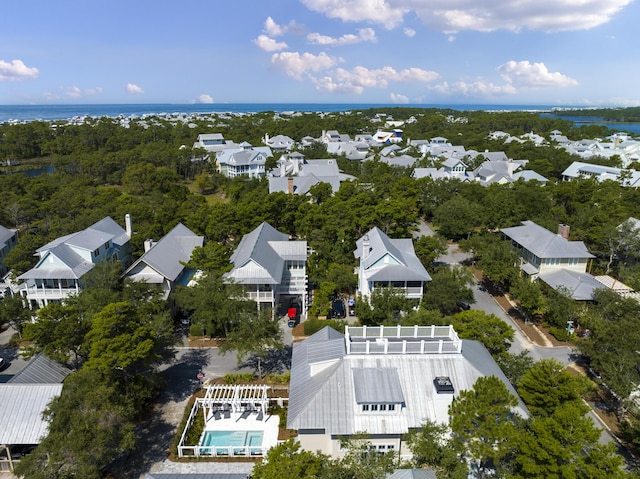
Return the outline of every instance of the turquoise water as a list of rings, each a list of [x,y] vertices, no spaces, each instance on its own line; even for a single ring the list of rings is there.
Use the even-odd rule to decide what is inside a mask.
[[[55,105],[0,105],[0,123],[12,120],[26,121],[39,120],[48,121],[69,119],[77,116],[110,117],[167,113],[220,113],[224,112],[249,113],[268,111],[282,112],[293,111],[331,112],[353,110],[360,110],[369,108],[400,107],[451,109],[462,111],[482,110],[487,111],[549,111],[554,107],[549,105],[512,105],[490,104],[398,104],[357,103],[221,103],[219,104],[77,104]]]
[[[200,446],[214,446],[218,447],[237,446],[249,446],[258,447],[262,445],[263,435],[263,431],[205,431],[202,441]]]

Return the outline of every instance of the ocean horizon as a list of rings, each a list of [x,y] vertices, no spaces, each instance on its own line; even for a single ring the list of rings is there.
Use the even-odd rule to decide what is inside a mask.
[[[158,104],[69,104],[19,105],[0,105],[0,123],[34,121],[49,121],[66,120],[78,117],[104,117],[135,116],[167,114],[248,113],[258,113],[268,111],[279,113],[288,112],[335,112],[376,108],[393,108],[448,109],[460,111],[518,111],[547,112],[557,109],[580,108],[571,106],[547,105],[464,104],[400,104],[368,103],[223,103],[201,104],[160,103]]]

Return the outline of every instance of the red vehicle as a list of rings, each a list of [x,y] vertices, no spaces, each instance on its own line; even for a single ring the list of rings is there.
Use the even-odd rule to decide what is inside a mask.
[[[292,304],[288,309],[287,315],[288,317],[288,326],[291,327],[295,327],[298,321],[299,316],[299,312],[298,307],[294,304]]]

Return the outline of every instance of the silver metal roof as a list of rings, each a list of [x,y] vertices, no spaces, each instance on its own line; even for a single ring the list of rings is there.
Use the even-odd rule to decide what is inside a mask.
[[[290,396],[287,427],[295,429],[324,429],[326,434],[339,435],[348,435],[363,431],[373,434],[404,434],[411,428],[420,427],[425,421],[448,422],[448,407],[453,398],[452,394],[438,394],[433,381],[436,377],[445,376],[450,378],[456,391],[471,389],[478,377],[494,375],[504,382],[512,394],[516,392],[484,346],[480,342],[463,340],[462,351],[436,354],[345,354],[340,358],[335,354],[344,338],[339,332],[324,329],[303,342],[294,344],[291,373]],[[392,413],[371,414],[361,411],[357,401],[356,392],[372,387],[364,383],[370,377],[355,370],[397,370],[396,394],[401,391],[405,406],[398,408]],[[312,344],[316,351],[331,350],[333,354],[322,357],[308,354]],[[521,401],[515,411],[527,418],[528,412]]]
[[[398,374],[397,368],[356,368],[352,370],[353,372],[353,378],[356,402],[359,404],[370,403],[401,404],[405,402]]]
[[[430,281],[431,277],[415,254],[412,239],[391,239],[378,228],[374,227],[365,235],[357,240],[354,256],[361,260],[367,280],[384,281],[415,280]],[[388,254],[396,261],[386,264],[375,264]]]
[[[231,256],[230,260],[235,266],[226,276],[241,284],[280,284],[282,277],[286,259],[293,259],[306,260],[306,241],[289,241],[288,235],[280,232],[267,223],[264,222],[255,229],[243,237],[238,247]]]
[[[22,370],[9,379],[8,383],[19,384],[51,384],[62,383],[67,376],[71,373],[71,370],[57,362],[50,359],[42,353],[40,353],[32,358]]]
[[[17,230],[13,229],[9,229],[1,225],[0,226],[0,249],[14,236]]]
[[[185,269],[184,263],[189,261],[194,249],[203,245],[203,237],[197,235],[181,223],[179,223],[151,248],[127,269],[124,276],[132,276],[142,268],[146,264],[161,275],[171,281],[175,281]]]
[[[431,469],[397,469],[392,473],[387,475],[386,479],[437,479],[436,476],[435,471]]]
[[[594,277],[587,273],[580,273],[566,269],[556,269],[558,270],[549,271],[541,273],[538,278],[556,290],[562,287],[567,289],[571,294],[572,299],[586,301],[594,299],[595,290],[607,288]]]
[[[0,388],[0,444],[5,445],[21,444],[28,445],[39,444],[42,437],[47,434],[48,423],[43,420],[42,413],[52,399],[60,395],[62,390],[62,384],[2,384]]]
[[[595,256],[589,253],[585,245],[582,241],[570,241],[557,234],[552,232],[541,226],[531,221],[523,221],[521,226],[506,228],[501,230],[505,235],[522,247],[531,252],[539,258],[576,258],[583,259],[594,258]]]

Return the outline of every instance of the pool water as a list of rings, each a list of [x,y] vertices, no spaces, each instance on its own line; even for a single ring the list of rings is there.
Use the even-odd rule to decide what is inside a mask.
[[[200,446],[215,446],[219,447],[234,446],[246,446],[259,447],[262,445],[263,435],[263,431],[205,431]]]

